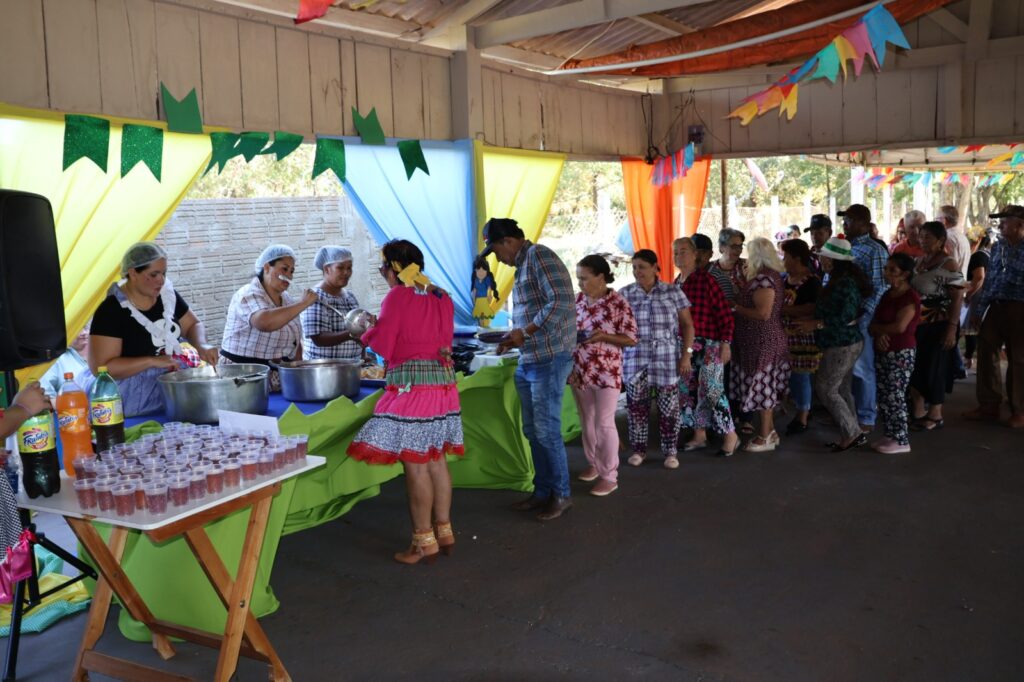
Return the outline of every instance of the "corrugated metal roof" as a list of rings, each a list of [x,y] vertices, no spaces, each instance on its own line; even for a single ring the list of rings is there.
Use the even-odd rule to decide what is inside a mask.
[[[614,21],[512,43],[514,47],[563,59],[592,57],[618,52],[632,45],[644,44],[671,37],[666,31],[631,19],[622,19]],[[427,30],[441,23],[454,12],[472,0],[408,0],[404,3],[393,0],[379,0],[373,4],[358,11],[400,19],[419,24]],[[765,5],[766,0],[711,0],[702,4],[660,12],[662,16],[698,30],[718,24],[753,8]],[[505,0],[470,22],[478,24],[539,11],[571,3],[577,0]],[[335,5],[352,10],[366,0],[343,0]],[[771,4],[763,9],[773,9],[799,0],[770,0]]]

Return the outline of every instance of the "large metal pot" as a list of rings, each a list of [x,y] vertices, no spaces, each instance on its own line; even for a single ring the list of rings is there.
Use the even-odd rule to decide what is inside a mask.
[[[168,417],[172,420],[199,423],[215,424],[219,422],[218,410],[224,410],[263,415],[267,412],[269,393],[269,367],[256,364],[234,364],[219,367],[216,372],[209,366],[172,372],[158,378],[162,390]]]
[[[360,390],[360,362],[356,360],[336,359],[315,360],[275,363],[274,367],[278,370],[281,381],[282,393],[285,399],[292,401],[328,401],[343,395],[356,399]]]

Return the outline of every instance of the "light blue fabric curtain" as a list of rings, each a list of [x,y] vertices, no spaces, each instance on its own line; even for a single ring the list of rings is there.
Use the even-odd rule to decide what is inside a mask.
[[[455,306],[457,324],[474,325],[472,316],[473,302],[471,291],[472,263],[477,249],[473,175],[473,150],[471,141],[421,141],[430,175],[418,171],[408,180],[395,140],[389,139],[384,146],[364,145],[356,138],[344,137],[346,157],[346,192],[379,245],[393,239],[407,239],[421,248],[425,258],[425,272],[435,283],[450,293]]]

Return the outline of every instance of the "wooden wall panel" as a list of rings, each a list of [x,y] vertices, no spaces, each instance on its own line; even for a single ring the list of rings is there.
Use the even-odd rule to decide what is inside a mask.
[[[278,104],[280,123],[282,129],[308,134],[314,131],[312,123],[310,84],[310,65],[307,33],[302,31],[278,28],[276,32],[277,56],[277,74],[279,97]]]
[[[499,72],[489,69],[483,69],[481,73],[482,77],[481,94],[483,102],[483,116],[484,138],[487,143],[498,146],[505,146],[504,124],[502,99],[501,76]]]
[[[272,26],[244,21],[239,23],[239,40],[241,83],[244,127],[250,130],[269,131],[279,129],[277,61],[275,30]]]
[[[339,40],[327,36],[309,35],[310,82],[313,131],[318,134],[339,135],[344,133],[341,75],[341,63],[339,57]]]
[[[939,69],[931,68],[910,70],[910,88],[909,92],[910,108],[910,139],[917,140],[929,140],[938,135],[936,128],[937,88]]]
[[[780,121],[778,110],[767,111],[764,115],[755,117],[748,127],[750,139],[749,143],[751,150],[771,152],[779,149]],[[760,89],[752,86],[747,93],[753,94]]]
[[[523,147],[523,134],[522,130],[524,117],[523,104],[519,86],[519,78],[506,73],[501,75],[500,83],[501,91],[501,104],[500,113],[502,117],[504,129],[504,137],[503,146],[510,147]]]
[[[730,118],[728,121],[733,150],[739,149],[743,150],[750,149],[750,139],[749,126],[741,126],[738,118]],[[728,90],[729,96],[729,103],[728,107],[729,111],[733,111],[743,103],[741,101],[756,90],[745,88],[732,88]]]
[[[1007,135],[1012,135],[1014,131],[1014,118],[1013,113],[1017,94],[1008,86],[1016,83],[1016,58],[979,60],[975,66],[975,118],[974,135],[983,137]]]
[[[238,22],[234,18],[202,13],[199,20],[203,98],[203,119],[206,124],[240,129],[244,127],[242,106],[241,77],[239,58]]]
[[[1015,95],[1015,99],[1014,134],[1019,135],[1024,134],[1024,57],[1017,57],[1016,62]]]
[[[362,43],[355,43],[356,87],[359,114],[366,116],[372,108],[376,108],[378,118],[386,136],[394,136],[393,99],[390,50],[384,47]]]
[[[143,117],[134,87],[125,87],[125,84],[135,84],[134,73],[133,44],[127,8],[123,0],[96,0],[96,7],[100,69],[100,84],[103,113],[131,117]]]
[[[140,117],[146,119],[157,119],[159,110],[158,104],[160,91],[157,62],[156,39],[155,8],[150,0],[125,0],[128,21],[130,42],[132,50],[133,82],[123,85],[134,88],[133,93],[136,99]]]
[[[568,140],[563,141],[561,135],[563,128],[561,121],[562,113],[559,103],[558,88],[551,83],[540,83],[539,88],[541,103],[542,121],[543,125],[542,136],[543,149],[548,150],[556,149],[560,150],[568,146]]]
[[[597,154],[608,153],[608,145],[609,135],[607,115],[607,105],[602,94],[588,90],[581,90],[581,103],[582,141],[584,154]]]
[[[339,40],[340,56],[342,113],[344,124],[345,135],[354,135],[355,131],[352,113],[353,108],[358,108],[356,67],[355,44],[351,41]]]
[[[3,56],[0,60],[0,100],[30,107],[47,107],[49,103],[47,79],[47,62],[42,0],[23,0],[15,3],[6,3],[3,8],[4,17],[0,24],[0,48]]]
[[[726,119],[731,110],[729,92],[725,90],[716,90],[712,92],[710,117],[704,117],[707,128],[705,132],[704,148],[714,154],[727,153],[731,148],[731,133],[732,129],[730,121]]]
[[[843,112],[843,144],[872,144],[878,141],[876,88],[873,74],[866,70],[858,77],[854,77],[852,73],[842,86]]]
[[[877,125],[878,137],[882,139],[913,139],[911,120],[911,74],[906,71],[882,71],[876,75],[877,117]]]
[[[204,99],[202,84],[199,14],[196,10],[157,2],[155,6],[156,45],[157,65],[159,79],[176,99],[183,99],[194,87],[202,112]]]
[[[71,3],[60,0],[44,0],[43,6],[50,107],[63,111],[90,113],[100,113],[102,109],[97,17],[95,0],[82,0]]]
[[[391,53],[391,82],[398,99],[394,103],[394,136],[404,138],[421,139],[425,137],[425,112],[423,86],[424,76],[422,55],[393,49]]]
[[[424,117],[425,137],[437,140],[451,139],[452,134],[451,76],[450,67],[450,62],[448,58],[429,56],[423,55],[423,67],[422,96],[424,104]]]
[[[841,146],[843,141],[843,106],[841,85],[821,80],[814,82],[813,86],[805,88],[801,93],[801,100],[799,109],[806,109],[810,104],[811,128],[812,144],[816,147],[826,147]]]

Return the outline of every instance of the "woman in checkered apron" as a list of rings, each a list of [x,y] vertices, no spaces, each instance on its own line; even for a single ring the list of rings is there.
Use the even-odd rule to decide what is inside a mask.
[[[694,329],[689,310],[690,304],[679,286],[658,280],[659,267],[656,254],[646,248],[633,254],[633,272],[636,282],[623,288],[620,292],[632,308],[638,331],[636,345],[624,350],[623,375],[626,384],[629,437],[633,453],[627,461],[634,466],[641,466],[646,456],[651,395],[656,395],[659,413],[659,427],[665,468],[678,468],[677,447],[680,415],[678,382],[680,378],[690,374]]]
[[[303,331],[299,315],[319,299],[313,290],[306,290],[299,300],[287,293],[295,270],[295,253],[290,247],[282,244],[273,244],[264,249],[255,262],[255,273],[250,282],[235,292],[230,303],[224,329],[220,354],[222,364],[226,365],[243,363],[269,365],[273,362],[301,360]],[[272,370],[269,377],[270,391],[280,391],[280,378],[277,372]]]
[[[450,354],[454,330],[454,306],[447,293],[435,287],[422,273],[424,258],[419,248],[405,240],[396,240],[384,245],[381,274],[392,288],[383,300],[377,323],[362,336],[362,341],[385,359],[386,383],[384,394],[375,405],[373,417],[364,425],[348,448],[348,456],[373,464],[403,463],[413,527],[412,543],[408,550],[395,554],[395,559],[402,563],[432,562],[440,551],[450,554],[455,541],[450,520],[451,484],[446,458],[448,454],[460,455],[464,453],[460,406]]]

